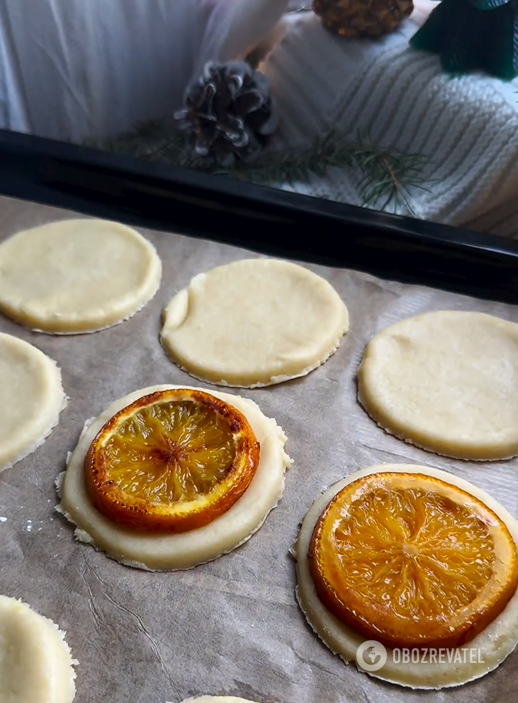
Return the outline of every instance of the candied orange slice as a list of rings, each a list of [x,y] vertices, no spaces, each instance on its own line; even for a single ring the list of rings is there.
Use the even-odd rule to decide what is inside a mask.
[[[246,418],[235,408],[208,393],[183,388],[157,392],[139,399],[119,412],[104,425],[93,441],[85,459],[86,486],[94,506],[104,515],[113,521],[138,530],[176,533],[189,531],[206,525],[230,509],[250,485],[258,466],[260,447]]]
[[[518,586],[518,557],[516,545],[507,527],[499,517],[481,501],[457,487],[431,476],[417,473],[388,472],[368,475],[349,484],[334,497],[317,522],[308,553],[311,574],[319,600],[336,618],[367,639],[377,640],[389,648],[455,648],[467,643],[488,626],[503,611]]]

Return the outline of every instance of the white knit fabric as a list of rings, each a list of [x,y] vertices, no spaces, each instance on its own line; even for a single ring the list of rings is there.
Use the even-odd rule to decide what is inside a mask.
[[[518,236],[518,82],[506,83],[479,74],[452,79],[441,72],[438,57],[409,49],[408,42],[435,3],[430,0],[415,0],[416,11],[397,33],[378,41],[342,39],[325,31],[313,13],[290,14],[285,35],[274,47],[263,64],[280,102],[282,121],[276,144],[305,144],[334,129],[351,137],[369,134],[372,141],[381,146],[426,156],[429,161],[424,173],[427,190],[414,189],[410,200],[418,218],[470,227],[512,237]],[[178,102],[199,55],[219,36],[222,55],[250,39],[238,18],[232,28],[207,24],[205,7],[218,4],[238,7],[238,0],[44,0],[0,0],[0,127],[66,140],[113,134],[129,128],[138,120],[169,116]],[[286,189],[359,205],[358,174],[336,168],[324,178],[313,177],[309,183],[278,184]],[[287,6],[287,0],[241,0],[241,8],[271,15],[260,15],[265,24]]]
[[[418,217],[447,224],[462,225],[506,236],[518,236],[518,81],[508,83],[483,75],[474,75],[452,78],[442,73],[437,56],[411,50],[407,42],[421,24],[415,19],[408,20],[398,32],[377,42],[334,37],[324,30],[317,16],[300,14],[293,20],[284,37],[265,61],[264,70],[269,75],[281,102],[284,118],[280,140],[290,144],[303,143],[333,128],[347,135],[368,134],[375,144],[404,152],[425,155],[428,163],[424,171],[426,190],[414,189],[411,194],[412,207]],[[310,182],[283,186],[295,191],[359,205],[358,179],[347,170],[335,170],[324,179],[315,177]]]
[[[111,136],[134,127],[137,121],[169,117],[181,106],[186,85],[199,75],[206,60],[227,60],[235,58],[257,44],[278,22],[287,8],[288,0],[0,0],[0,127],[56,139],[79,141],[85,138]]]

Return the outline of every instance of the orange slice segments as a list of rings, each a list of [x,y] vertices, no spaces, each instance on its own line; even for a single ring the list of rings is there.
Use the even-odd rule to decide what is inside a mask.
[[[308,554],[310,570],[318,598],[328,611],[359,635],[377,641],[390,648],[454,648],[466,644],[487,627],[503,610],[515,592],[518,584],[518,557],[516,545],[505,523],[480,500],[455,486],[433,477],[417,473],[388,472],[368,475],[349,484],[331,501],[316,524]]]
[[[230,509],[249,487],[259,463],[260,447],[246,418],[236,408],[205,392],[185,389],[174,389],[154,393],[139,399],[119,412],[104,425],[93,441],[85,459],[85,477],[87,490],[94,506],[107,518],[126,527],[145,531],[179,533],[205,526]]]

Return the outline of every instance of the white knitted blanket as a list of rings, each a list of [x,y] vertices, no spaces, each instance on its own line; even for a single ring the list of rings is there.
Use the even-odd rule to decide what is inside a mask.
[[[349,40],[331,35],[322,28],[319,18],[311,13],[291,14],[286,33],[263,63],[280,101],[283,117],[278,141],[291,144],[305,143],[333,129],[351,136],[368,133],[375,143],[405,152],[424,154],[430,160],[424,174],[428,189],[411,192],[411,202],[417,217],[518,237],[518,81],[509,84],[479,74],[452,79],[441,73],[438,57],[409,50],[408,41],[434,5],[430,0],[415,0],[416,12],[400,31],[378,42]],[[72,139],[113,134],[130,128],[136,121],[168,116],[183,93],[182,76],[188,76],[202,52],[219,39],[221,58],[240,49],[262,31],[261,27],[287,7],[287,0],[196,0],[47,0],[43,4],[27,0],[0,0],[0,127],[60,139]],[[359,205],[358,180],[348,170],[333,170],[325,179],[315,178],[308,184],[278,184],[284,188]],[[207,25],[199,7],[219,4],[256,14],[246,27],[235,18],[234,30],[226,26]],[[311,0],[300,0],[299,5],[310,5]]]
[[[404,24],[400,31],[378,42],[343,39],[331,35],[323,29],[318,18],[311,14],[300,14],[293,18],[284,37],[267,58],[265,68],[281,101],[284,118],[281,137],[285,143],[303,143],[333,128],[351,136],[368,132],[374,143],[406,152],[424,154],[429,162],[425,168],[426,190],[414,189],[411,194],[412,206],[418,218],[468,227],[505,236],[518,236],[518,81],[507,83],[479,74],[453,79],[441,72],[438,57],[409,49],[408,42],[424,18],[419,13]],[[310,183],[285,187],[300,193],[326,197],[353,204],[359,204],[358,182],[349,171],[335,169],[325,179],[314,177]]]

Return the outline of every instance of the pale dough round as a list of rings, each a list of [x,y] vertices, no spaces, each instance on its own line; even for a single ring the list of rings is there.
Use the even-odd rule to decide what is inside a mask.
[[[310,573],[307,556],[314,529],[323,511],[335,495],[347,485],[361,477],[377,472],[395,472],[420,473],[435,477],[459,487],[482,501],[500,517],[507,526],[518,546],[518,523],[505,508],[485,492],[472,484],[447,472],[415,465],[384,464],[360,470],[332,486],[314,504],[304,519],[295,548],[295,556],[297,563],[297,597],[300,607],[314,631],[333,653],[338,655],[346,662],[355,661],[357,649],[364,639],[338,620],[323,606],[316,593]],[[465,646],[479,651],[473,657],[479,661],[471,663],[469,654],[460,656],[468,662],[420,663],[403,664],[394,662],[392,649],[387,650],[388,656],[386,664],[379,671],[370,673],[373,677],[412,688],[429,689],[458,686],[483,676],[493,670],[509,656],[518,644],[518,590],[499,617],[485,630]]]
[[[181,703],[255,703],[248,699],[244,699],[239,697],[229,696],[219,696],[203,695],[201,696],[186,699]]]
[[[253,401],[221,392],[209,391],[213,395],[238,409],[248,420],[260,445],[260,461],[255,475],[248,489],[232,508],[206,526],[186,533],[169,535],[139,533],[110,521],[92,506],[85,489],[83,465],[86,454],[96,434],[113,415],[139,398],[158,391],[176,388],[192,388],[188,386],[160,385],[136,391],[115,402],[93,422],[86,425],[77,447],[69,458],[67,469],[62,480],[58,479],[58,490],[62,503],[58,508],[76,527],[76,540],[91,544],[122,564],[149,570],[184,570],[212,560],[233,550],[245,542],[261,527],[270,511],[276,506],[283,493],[285,470],[292,462],[284,450],[286,435],[273,419],[267,418]]]
[[[74,667],[77,663],[72,657],[70,650],[64,638],[64,633],[50,620],[40,615],[19,600],[0,595],[0,703],[72,703],[75,696],[75,674]]]
[[[41,445],[58,422],[60,413],[66,404],[66,397],[63,390],[60,370],[55,362],[34,346],[16,337],[0,333],[0,472],[11,467]]]
[[[165,311],[161,340],[164,348],[173,361],[193,376],[215,384],[251,388],[274,384],[305,375],[322,364],[337,348],[349,325],[347,308],[333,287],[321,277],[298,265],[286,261],[267,259],[240,260],[197,276],[171,300]]]
[[[161,277],[161,262],[153,246],[136,231],[123,225],[102,220],[78,219],[52,223],[18,233],[0,244],[0,310],[15,321],[36,331],[57,334],[73,334],[91,332],[113,326],[132,316],[147,304],[157,291]]]
[[[518,454],[518,324],[480,313],[442,311],[425,314],[396,323],[374,336],[367,346],[358,374],[358,399],[372,418],[387,431],[410,443],[445,456],[469,460],[493,460],[509,458]]]

